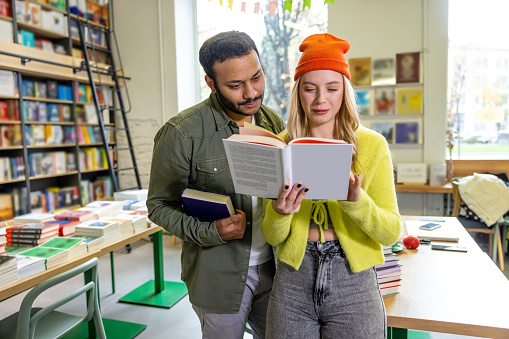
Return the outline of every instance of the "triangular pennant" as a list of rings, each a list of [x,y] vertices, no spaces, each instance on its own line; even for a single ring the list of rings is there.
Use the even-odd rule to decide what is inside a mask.
[[[268,7],[269,15],[271,15],[275,16],[275,14],[277,7],[277,1],[269,1]]]
[[[324,3],[324,5],[328,3],[334,4],[334,0],[325,0]]]
[[[229,1],[228,5],[228,9],[232,10],[233,6],[233,0],[229,0],[228,3]]]
[[[256,2],[254,8],[254,12],[255,14],[259,14],[260,6],[260,2]]]
[[[304,0],[303,3],[303,10],[307,9],[306,8],[307,6],[310,10],[311,2],[311,0]]]
[[[285,0],[284,5],[284,7],[283,12],[287,10],[290,12],[292,11],[292,4],[293,0]]]
[[[241,12],[244,12],[245,14],[246,10],[246,2],[243,1],[241,4]]]

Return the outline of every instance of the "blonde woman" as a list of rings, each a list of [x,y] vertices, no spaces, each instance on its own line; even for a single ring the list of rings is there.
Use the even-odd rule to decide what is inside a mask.
[[[384,262],[381,245],[391,245],[397,241],[400,233],[400,219],[393,180],[392,163],[388,146],[384,136],[359,125],[354,91],[351,85],[349,68],[345,54],[351,46],[347,41],[326,33],[313,35],[305,39],[300,46],[301,56],[295,72],[295,84],[291,95],[287,130],[281,135],[288,141],[300,137],[308,136],[343,140],[354,145],[348,197],[347,201],[327,200],[318,201],[305,199],[306,191],[314,189],[301,182],[283,186],[277,200],[266,201],[262,226],[262,231],[268,243],[277,247],[278,264],[267,316],[267,338],[386,338],[386,316],[382,297],[379,290],[374,266]],[[321,175],[320,164],[316,163],[316,175]]]

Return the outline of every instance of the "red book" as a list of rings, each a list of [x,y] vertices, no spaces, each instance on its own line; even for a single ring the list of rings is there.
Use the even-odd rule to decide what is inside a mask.
[[[0,120],[4,121],[9,120],[9,114],[8,105],[7,101],[0,101]]]
[[[44,233],[26,233],[22,232],[18,233],[8,233],[7,236],[7,241],[14,241],[26,239],[27,240],[35,240],[42,239],[55,236],[56,235],[58,235],[59,231],[57,230],[56,230]]]
[[[58,234],[55,234],[52,236],[41,239],[15,239],[12,241],[8,241],[7,246],[30,246],[34,247],[42,244],[58,236]]]
[[[61,237],[70,235],[75,234],[75,229],[76,225],[78,225],[81,223],[79,221],[61,220],[58,220],[54,221],[50,221],[46,223],[58,223],[59,225],[59,236],[61,236]]]
[[[59,229],[59,225],[55,223],[26,223],[7,228],[7,234],[12,233],[21,233],[19,232],[28,233],[45,233],[57,230]]]

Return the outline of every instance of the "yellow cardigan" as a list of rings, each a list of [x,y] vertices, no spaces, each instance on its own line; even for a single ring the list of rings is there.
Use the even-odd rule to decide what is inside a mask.
[[[380,244],[389,246],[395,243],[399,238],[401,226],[401,219],[398,209],[394,184],[392,162],[387,142],[382,135],[361,126],[357,131],[358,141],[358,160],[365,173],[361,176],[362,184],[361,196],[358,202],[330,200],[325,201],[329,210],[331,221],[346,257],[353,272],[359,272],[384,262],[384,259]],[[312,209],[315,202],[307,199],[302,201],[299,212],[293,215],[281,215],[272,208],[272,200],[264,200],[264,212],[262,224],[262,232],[267,242],[273,246],[278,247],[277,254],[279,259],[298,270],[304,257]]]

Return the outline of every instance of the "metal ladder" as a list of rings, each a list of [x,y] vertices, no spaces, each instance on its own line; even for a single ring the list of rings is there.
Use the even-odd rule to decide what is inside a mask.
[[[87,71],[94,103],[98,118],[99,125],[101,129],[102,140],[103,146],[107,156],[108,168],[112,180],[114,192],[142,188],[137,165],[132,141],[128,124],[124,102],[119,81],[119,77],[115,63],[113,52],[111,47],[110,34],[112,34],[108,28],[94,27],[93,30],[99,30],[104,33],[106,43],[106,47],[99,47],[91,41],[87,43],[85,33],[86,31],[92,41],[92,30],[88,21],[77,21],[79,30],[80,41],[84,59],[82,63],[82,70]],[[101,75],[111,77],[114,83],[112,94],[115,98],[118,105],[115,107],[110,107],[106,105],[102,106],[99,101],[97,90],[97,86],[102,87]],[[108,115],[110,111],[117,111],[121,112],[123,123],[123,127],[116,127],[105,126],[102,113],[105,110]],[[133,171],[137,182],[137,186],[120,189],[119,185],[118,176],[120,171]],[[125,132],[128,145],[128,147],[119,148],[117,143],[110,149],[107,135],[111,130],[115,131],[115,139],[118,132]],[[120,152],[124,152],[128,150],[132,163],[132,167],[126,167],[122,168],[114,167],[114,158]],[[90,61],[89,48],[92,50],[94,57],[97,51],[105,53],[110,57],[110,66],[106,68],[99,66],[98,60]],[[94,79],[94,74],[97,74],[97,79]]]

